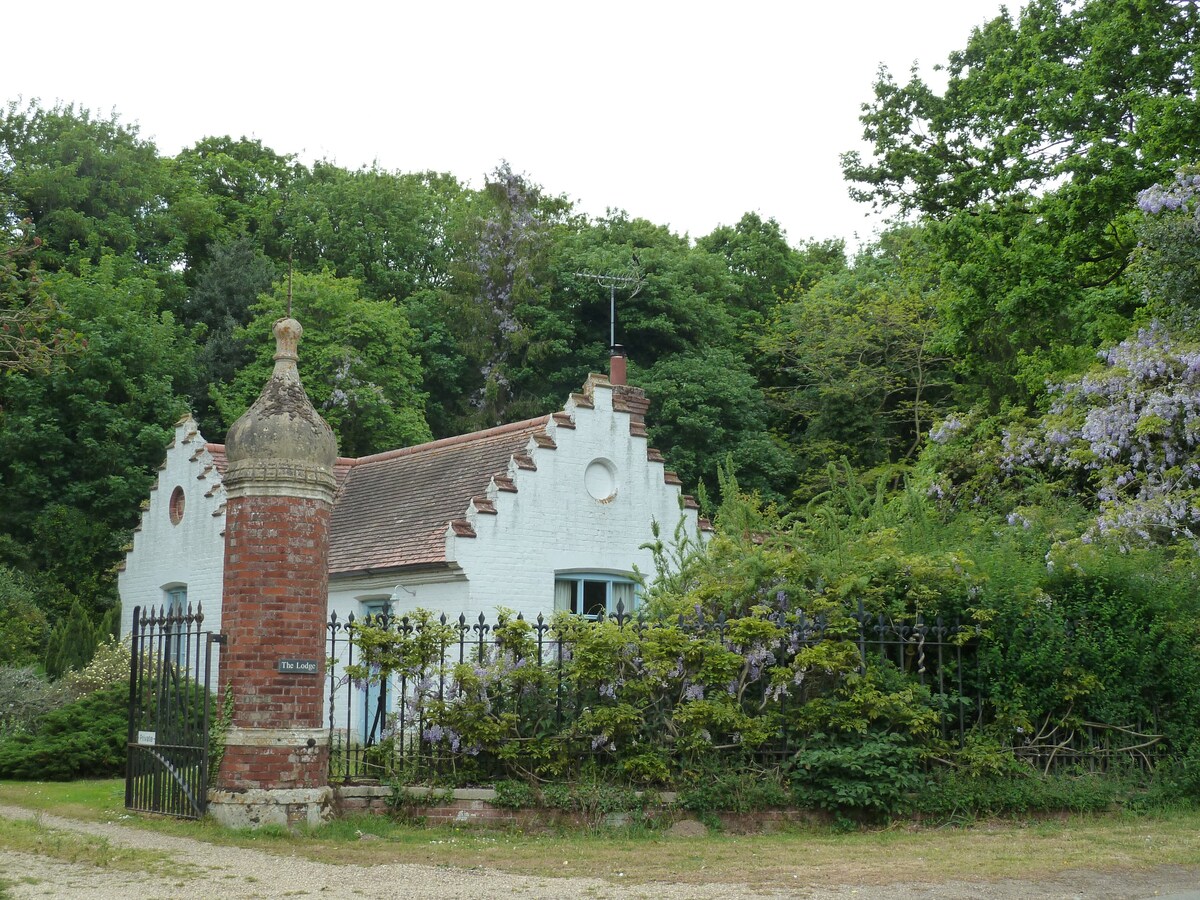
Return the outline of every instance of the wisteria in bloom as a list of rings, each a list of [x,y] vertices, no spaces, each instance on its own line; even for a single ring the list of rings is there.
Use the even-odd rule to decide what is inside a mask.
[[[450,748],[452,752],[458,752],[461,744],[461,739],[458,733],[454,729],[437,724],[435,724],[423,730],[422,739],[426,742],[432,744],[436,744],[444,740],[448,741]]]
[[[966,423],[961,419],[953,415],[951,415],[935,426],[930,432],[929,437],[934,443],[943,444],[947,443],[956,434],[961,431],[966,427]]]
[[[1052,387],[1053,405],[1034,434],[1005,434],[1003,464],[1010,472],[1022,467],[1042,467],[1091,473],[1098,487],[1099,515],[1085,538],[1089,542],[1101,537],[1112,537],[1122,545],[1186,538],[1200,550],[1200,449],[1200,342],[1173,336],[1165,326],[1155,323],[1114,347],[1101,352],[1102,370]],[[1022,516],[1015,512],[1009,524],[1025,524]]]
[[[1141,211],[1150,215],[1157,215],[1165,211],[1189,211],[1200,219],[1200,205],[1197,201],[1197,195],[1200,191],[1200,173],[1177,172],[1173,182],[1164,185],[1156,184],[1140,192],[1137,199],[1137,205]]]

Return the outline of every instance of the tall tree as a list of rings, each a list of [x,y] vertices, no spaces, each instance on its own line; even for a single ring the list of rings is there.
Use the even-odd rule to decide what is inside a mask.
[[[720,226],[696,242],[698,248],[721,258],[727,267],[737,291],[729,299],[730,309],[746,327],[756,327],[781,297],[799,281],[805,269],[803,255],[788,244],[785,232],[774,219],[763,220],[757,213],[748,212],[733,226]]]
[[[325,161],[315,163],[311,172],[298,176],[292,184],[283,214],[297,265],[313,271],[330,265],[338,276],[356,278],[367,295],[376,299],[394,298],[401,301],[420,289],[446,285],[450,266],[458,253],[461,223],[467,212],[467,195],[454,177],[435,173],[397,173],[371,166],[349,171]]]
[[[198,329],[200,336],[196,364],[190,371],[191,378],[181,378],[180,386],[192,399],[193,410],[210,438],[217,441],[231,422],[223,420],[211,400],[213,387],[232,382],[238,371],[252,360],[254,353],[236,334],[250,322],[251,308],[261,294],[269,290],[275,278],[276,267],[257,247],[252,237],[245,235],[227,243],[211,247],[208,254],[210,258],[197,277],[180,312],[182,324]]]
[[[937,257],[928,245],[929,235],[923,228],[905,228],[886,233],[878,244],[861,250],[853,268],[827,277],[807,291],[799,291],[784,305],[760,345],[779,370],[773,396],[785,416],[792,442],[799,447],[807,468],[821,474],[829,463],[843,456],[860,466],[873,466],[912,457],[935,417],[945,408],[951,384],[950,361],[940,335],[937,315],[940,286]]]
[[[34,257],[41,240],[29,235],[33,224],[26,220],[7,230],[0,224],[0,375],[6,371],[46,371],[57,361],[79,350],[83,338],[66,327],[60,306],[45,286]],[[7,218],[0,214],[0,222]]]
[[[0,113],[0,190],[19,218],[31,218],[43,245],[39,255],[42,266],[51,272],[83,260],[95,262],[104,254],[123,255],[153,265],[164,274],[182,259],[186,238],[170,209],[177,186],[153,144],[140,138],[136,126],[122,123],[115,114],[105,119],[69,105],[43,109],[35,102],[22,109],[13,101]]]
[[[279,154],[256,139],[213,136],[204,138],[178,154],[172,162],[178,177],[193,187],[190,195],[202,198],[187,212],[199,216],[207,216],[203,227],[187,229],[190,238],[185,249],[188,270],[193,278],[202,270],[209,257],[209,249],[240,239],[250,240],[263,253],[273,259],[286,258],[287,249],[284,233],[284,204],[292,185],[307,174],[292,154]]]
[[[950,55],[945,93],[938,94],[914,73],[904,85],[882,70],[862,117],[871,154],[845,153],[842,167],[856,197],[904,213],[918,213],[934,223],[946,258],[946,278],[957,285],[946,311],[964,393],[993,400],[1038,391],[1047,371],[1066,362],[1073,345],[1095,346],[1115,336],[1108,323],[1129,317],[1139,298],[1119,281],[1133,243],[1127,214],[1136,192],[1165,177],[1200,144],[1200,107],[1197,103],[1195,56],[1200,25],[1191,4],[1140,0],[1031,0],[1014,19],[1007,11],[972,33],[965,49]]]
[[[358,281],[324,272],[316,275],[296,273],[291,291],[292,310],[305,329],[301,347],[301,373],[307,393],[334,430],[342,455],[357,456],[422,442],[431,438],[424,416],[425,395],[420,392],[421,376],[420,362],[412,350],[416,337],[402,310],[393,303],[363,298]],[[286,282],[276,284],[272,293],[262,295],[252,309],[253,318],[234,335],[254,349],[253,362],[241,369],[231,384],[213,386],[214,399],[226,422],[233,423],[257,397],[273,368],[272,323],[287,313],[289,288]]]
[[[192,352],[184,332],[161,308],[161,293],[151,279],[124,271],[113,257],[104,257],[95,268],[83,261],[79,276],[63,272],[47,279],[47,287],[61,302],[69,327],[86,337],[86,348],[71,359],[70,370],[60,366],[45,373],[9,373],[0,380],[0,486],[5,500],[0,506],[0,562],[37,573],[65,587],[64,593],[46,598],[47,610],[63,613],[72,593],[93,610],[109,605],[115,592],[115,567],[167,441],[170,426],[185,408],[173,385],[178,373],[186,368]]]

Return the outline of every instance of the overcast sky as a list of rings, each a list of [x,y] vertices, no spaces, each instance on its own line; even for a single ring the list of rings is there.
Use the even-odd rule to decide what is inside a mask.
[[[320,3],[211,0],[200,3],[62,1],[51,4],[19,2],[6,9],[0,77],[4,97],[73,102],[132,121],[168,155],[209,135],[251,136],[307,162],[324,157],[349,168],[374,162],[387,169],[447,171],[477,186],[502,158],[553,193],[566,193],[591,215],[616,207],[697,238],[751,210],[778,219],[794,243],[807,238],[869,236],[876,223],[848,198],[838,163],[839,153],[860,146],[859,112],[882,62],[901,78],[915,61],[926,74],[967,41],[971,29],[999,13],[999,0],[853,0],[849,2],[660,2],[656,0],[457,2]]]

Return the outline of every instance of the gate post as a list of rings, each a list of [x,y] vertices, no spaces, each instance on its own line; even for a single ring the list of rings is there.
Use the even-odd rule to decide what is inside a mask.
[[[338,450],[331,428],[309,403],[297,372],[297,347],[302,330],[299,322],[287,317],[274,324],[277,347],[274,371],[253,406],[228,430],[227,441],[225,558],[222,620],[226,640],[221,659],[221,688],[233,691],[234,712],[215,789],[209,793],[209,812],[223,824],[239,827],[320,822],[331,810],[331,791],[328,785],[328,733],[322,726],[328,570],[328,530],[335,485],[333,470]]]

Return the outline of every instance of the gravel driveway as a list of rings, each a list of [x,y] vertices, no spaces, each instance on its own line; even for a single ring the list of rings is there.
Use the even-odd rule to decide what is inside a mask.
[[[97,868],[48,858],[0,850],[0,872],[13,898],[86,897],[143,900],[186,897],[207,900],[230,898],[316,897],[323,898],[405,898],[437,900],[508,898],[665,898],[723,898],[803,897],[866,900],[985,898],[992,900],[1079,898],[1106,900],[1155,897],[1200,900],[1200,871],[1170,866],[1147,873],[1119,875],[1078,871],[1050,881],[899,883],[886,885],[802,884],[766,892],[746,885],[627,884],[590,878],[541,878],[481,870],[402,864],[369,866],[336,865],[153,833],[113,823],[85,823],[43,814],[39,820],[48,827],[103,837],[115,846],[162,851],[186,874],[170,877]],[[31,820],[37,814],[21,808],[0,806],[0,817]]]

